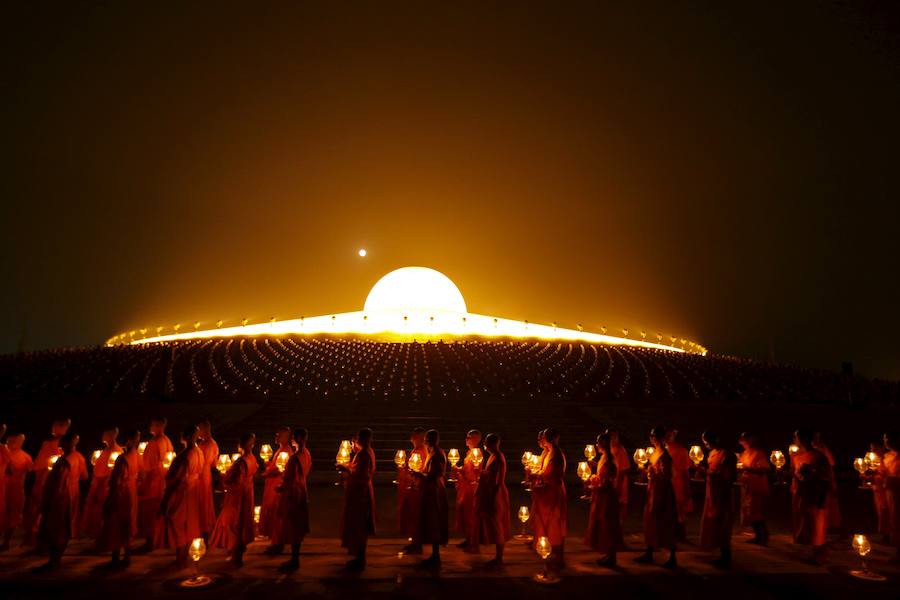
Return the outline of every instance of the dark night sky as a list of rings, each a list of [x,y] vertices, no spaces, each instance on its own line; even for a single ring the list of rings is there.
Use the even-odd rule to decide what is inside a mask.
[[[402,265],[430,265],[455,279],[473,312],[596,328],[603,324],[693,337],[718,352],[833,368],[850,359],[862,373],[900,378],[900,284],[897,249],[900,118],[900,27],[897,13],[869,2],[772,3],[674,8],[665,3],[639,14],[628,6],[488,4],[353,4],[229,9],[138,9],[130,3],[4,14],[0,115],[3,131],[0,351],[98,343],[120,330],[179,322],[280,318],[357,310],[379,275]]]

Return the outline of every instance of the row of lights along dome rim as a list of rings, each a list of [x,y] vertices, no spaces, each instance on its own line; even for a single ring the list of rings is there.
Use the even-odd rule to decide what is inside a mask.
[[[587,332],[580,324],[576,329],[560,328],[555,322],[548,325],[470,313],[459,289],[446,275],[427,267],[404,267],[385,274],[370,290],[362,311],[335,314],[278,321],[274,316],[268,322],[250,323],[245,317],[239,325],[224,327],[224,321],[216,321],[214,329],[200,329],[201,321],[193,322],[193,330],[185,331],[179,323],[171,327],[172,333],[163,333],[168,329],[162,326],[154,328],[156,335],[147,337],[148,328],[133,330],[112,337],[106,342],[107,346],[240,336],[305,334],[412,335],[534,339],[612,344],[705,355],[708,348],[687,339],[670,336],[665,344],[663,334],[656,334],[656,342],[647,341],[647,332],[640,331],[640,339],[628,338],[629,329],[621,329],[622,336],[607,335],[607,326],[600,327],[602,333]]]

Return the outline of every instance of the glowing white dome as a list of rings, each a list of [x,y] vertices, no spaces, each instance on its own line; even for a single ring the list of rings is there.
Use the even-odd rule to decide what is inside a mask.
[[[371,289],[364,304],[364,311],[446,311],[466,314],[467,308],[464,299],[456,285],[445,275],[433,269],[422,267],[405,267],[393,271],[382,277]]]

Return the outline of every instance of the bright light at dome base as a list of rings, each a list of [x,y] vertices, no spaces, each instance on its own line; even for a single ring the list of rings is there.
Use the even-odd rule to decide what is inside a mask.
[[[421,267],[406,267],[387,274],[372,287],[362,311],[206,330],[193,331],[129,340],[124,334],[110,340],[109,345],[129,341],[133,344],[236,336],[316,334],[357,335],[388,341],[421,341],[442,339],[446,341],[472,337],[576,341],[650,348],[678,352],[689,352],[705,355],[707,349],[695,344],[681,347],[520,321],[469,313],[462,295],[450,279],[437,271]]]

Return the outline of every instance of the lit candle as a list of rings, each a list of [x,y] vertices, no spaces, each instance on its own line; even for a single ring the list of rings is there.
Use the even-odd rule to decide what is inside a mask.
[[[351,449],[350,442],[344,439],[341,443],[336,459],[337,464],[344,465],[348,464],[350,460],[350,451]]]
[[[284,472],[286,466],[289,459],[289,455],[287,451],[282,451],[277,454],[275,461],[276,466],[279,472]]]
[[[536,550],[540,557],[545,560],[551,555],[552,549],[549,539],[545,536],[540,536],[536,544]]]
[[[857,470],[860,475],[864,474],[868,470],[867,467],[866,460],[861,457],[854,459],[854,466],[855,470]]]
[[[531,451],[525,451],[522,456],[521,463],[522,461],[523,466],[527,467],[531,461],[533,455]]]
[[[455,448],[451,448],[447,455],[448,461],[451,467],[458,465],[460,458],[459,451]]]
[[[263,461],[268,462],[274,455],[274,453],[271,445],[267,444],[263,444],[260,449],[260,457]]]
[[[231,460],[229,455],[225,454],[220,454],[217,461],[216,465],[216,469],[223,474],[228,470]]]
[[[177,454],[173,451],[168,451],[165,455],[163,462],[163,466],[166,470],[170,468]]]
[[[882,463],[881,457],[877,453],[873,452],[868,452],[865,456],[865,462],[868,468],[874,470],[878,469]]]
[[[254,509],[254,518],[253,516],[254,523],[258,524],[260,522],[261,510],[261,506],[255,506]]]
[[[852,546],[855,551],[862,557],[864,557],[870,553],[871,549],[871,545],[866,536],[862,534],[855,534],[853,537]]]
[[[95,466],[100,457],[102,453],[102,451],[101,450],[97,450],[92,453],[90,461],[93,466]]]
[[[591,470],[589,465],[587,461],[583,461],[578,463],[577,470],[577,474],[579,478],[586,482],[591,476]]]
[[[420,471],[422,466],[422,462],[421,455],[417,453],[413,453],[409,458],[408,465],[411,470],[416,472]]]
[[[696,445],[690,447],[689,456],[690,458],[697,467],[700,463],[704,458],[704,454],[701,447]]]
[[[786,460],[782,452],[782,451],[776,449],[771,452],[770,457],[770,461],[777,470],[779,470],[783,468],[786,462]]]
[[[530,517],[530,511],[528,506],[523,505],[519,507],[518,514],[518,518],[522,524],[528,521]]]
[[[193,540],[189,548],[189,553],[190,557],[195,563],[199,561],[205,554],[206,550],[206,545],[203,539],[198,537]]]
[[[592,461],[596,456],[596,448],[594,444],[587,444],[584,448],[584,456],[589,460],[587,461]]]
[[[795,454],[799,452],[800,448],[799,446],[795,444],[791,444],[789,447],[789,453],[792,457]]]
[[[117,460],[121,453],[119,452],[111,452],[109,455],[107,463],[107,467],[112,469],[115,465],[116,460]]]
[[[483,459],[483,453],[481,449],[477,448],[473,448],[470,452],[470,455],[472,463],[478,469],[482,463]]]
[[[405,464],[406,460],[406,452],[400,448],[395,454],[394,459],[395,465],[399,468]]]
[[[534,472],[539,470],[541,462],[541,459],[539,455],[532,455],[530,462],[530,471]]]
[[[231,461],[232,463],[236,461],[242,456],[240,452],[236,452],[238,453],[232,453],[231,456]]]
[[[633,457],[636,464],[638,464],[639,468],[644,469],[649,459],[645,448],[639,448],[634,451]]]
[[[48,471],[52,471],[53,467],[58,460],[59,459],[59,455],[54,455],[49,458],[48,469]]]
[[[144,441],[145,442],[140,442],[138,448],[138,452],[140,456],[143,456],[145,451],[148,444],[148,442]]]

